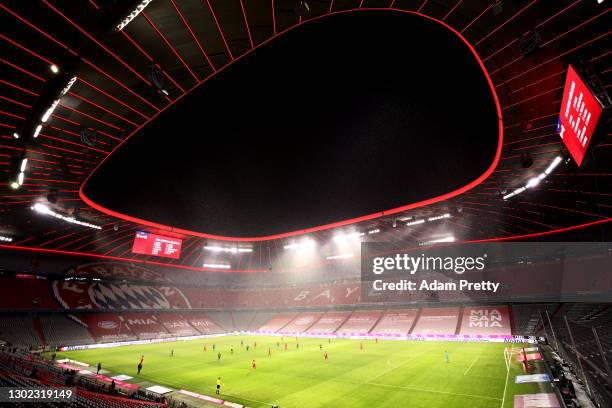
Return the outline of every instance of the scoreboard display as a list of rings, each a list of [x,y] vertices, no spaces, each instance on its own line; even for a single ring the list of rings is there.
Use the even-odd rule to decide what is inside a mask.
[[[137,231],[136,234],[132,249],[132,253],[145,255],[149,255],[169,258],[178,259],[180,255],[182,243],[182,240],[177,238],[163,236],[141,231]]]
[[[582,162],[598,121],[603,109],[597,100],[586,85],[581,79],[573,67],[569,64],[564,89],[560,115],[557,127],[557,131],[574,160],[580,166]]]

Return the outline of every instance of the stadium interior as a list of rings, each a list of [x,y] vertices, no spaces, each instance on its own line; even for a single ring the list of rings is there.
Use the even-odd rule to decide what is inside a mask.
[[[569,408],[612,408],[612,177],[610,0],[0,0],[1,31],[0,128],[0,405],[25,407],[142,408],[252,407]],[[438,265],[402,275],[398,257],[410,255],[412,260],[460,259],[465,270]],[[429,287],[379,289],[380,282],[405,283],[413,279]],[[51,390],[49,394],[17,394],[17,390]],[[385,273],[369,267],[380,259]],[[473,265],[465,257],[485,254]]]

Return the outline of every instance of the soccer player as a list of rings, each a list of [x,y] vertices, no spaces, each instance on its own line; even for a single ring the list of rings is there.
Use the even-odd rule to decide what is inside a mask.
[[[220,394],[221,380],[221,379],[219,376],[216,384],[216,394]]]
[[[258,342],[254,341],[254,349],[256,349],[257,343]]]
[[[207,346],[205,343],[204,346],[203,351],[206,352],[207,352]]]
[[[219,351],[217,357],[218,357],[218,361],[222,360],[221,359],[221,354]]]
[[[174,351],[175,350],[171,349],[170,357],[173,357],[174,353]]]
[[[216,348],[216,344],[213,344],[212,348],[213,350],[214,352]]]
[[[449,356],[448,351],[445,350],[444,354],[445,358],[445,362],[448,363],[449,363]]]
[[[299,349],[299,343],[296,343],[296,349]]]
[[[231,354],[233,355],[234,354],[234,350],[233,345],[230,349]]]
[[[255,370],[256,370],[256,364],[255,360],[252,360],[252,369]]]
[[[241,338],[241,347],[243,347],[243,341]]]
[[[331,344],[331,338],[328,338],[328,344]]]
[[[97,366],[97,370],[96,374],[100,374],[99,373],[101,369],[101,363],[99,362]]]
[[[246,347],[247,353],[249,350],[249,345],[247,345]]]
[[[377,345],[378,341],[378,339],[376,336],[375,338],[375,342]]]
[[[360,343],[360,350],[363,350],[363,343]]]
[[[143,366],[142,362],[140,362],[137,367],[137,369],[138,375],[139,375]]]
[[[319,344],[320,350],[321,352],[322,350],[322,344]]]
[[[328,360],[328,354],[326,350],[324,353],[324,359],[327,360]]]
[[[286,344],[285,342],[284,349],[287,350],[288,344],[287,346],[287,342]]]
[[[269,347],[268,353],[268,357],[271,357],[271,348]]]
[[[144,359],[144,355],[141,355],[140,364],[142,364]]]

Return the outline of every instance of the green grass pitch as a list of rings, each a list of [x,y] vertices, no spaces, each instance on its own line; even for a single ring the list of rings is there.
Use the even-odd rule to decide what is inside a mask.
[[[514,384],[514,377],[524,372],[514,360],[507,380],[507,374],[503,351],[509,344],[489,343],[434,342],[368,340],[332,339],[329,345],[327,339],[300,338],[297,350],[295,337],[285,337],[279,348],[276,343],[281,337],[247,336],[226,336],[215,338],[75,351],[58,353],[58,358],[68,358],[88,363],[95,367],[99,361],[112,375],[125,374],[136,377],[129,381],[137,383],[144,381],[214,396],[217,376],[222,378],[221,398],[255,407],[270,407],[274,402],[282,408],[299,407],[335,407],[488,408],[513,407],[513,394],[538,392],[536,384]],[[136,367],[142,353],[145,357],[141,375],[136,375]],[[319,347],[321,343],[330,360],[325,361]],[[445,363],[444,350],[449,353],[449,362]],[[256,371],[251,368],[252,359],[256,360]],[[217,361],[217,352],[222,352],[221,361]],[[284,342],[288,343],[288,350],[284,350]],[[204,351],[204,344],[208,344],[208,351]],[[212,344],[216,344],[216,351],[212,351]],[[234,354],[230,354],[230,347],[234,347]],[[273,353],[268,358],[268,347]],[[251,350],[245,351],[248,343]],[[174,348],[174,357],[169,355]],[[241,339],[245,346],[241,348]]]

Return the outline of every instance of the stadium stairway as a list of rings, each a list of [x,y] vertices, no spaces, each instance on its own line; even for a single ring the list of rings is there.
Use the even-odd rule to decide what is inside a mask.
[[[382,311],[372,326],[368,332],[369,333],[370,333],[374,330],[385,315],[387,312],[387,310],[382,310]]]
[[[304,331],[305,332],[306,332],[316,324],[318,323],[318,322],[324,314],[325,313],[321,313],[321,315],[310,324]]]
[[[40,341],[40,345],[46,346],[47,344],[45,336],[43,332],[43,330],[40,319],[38,315],[35,315],[32,317],[34,329]]]
[[[458,312],[458,316],[456,329],[454,334],[457,335],[459,335],[461,330],[463,317],[464,307],[462,306],[461,305]]]
[[[422,308],[419,308],[410,328],[410,331],[409,329],[408,334],[412,334],[414,329],[415,328],[417,323],[421,316]]]

